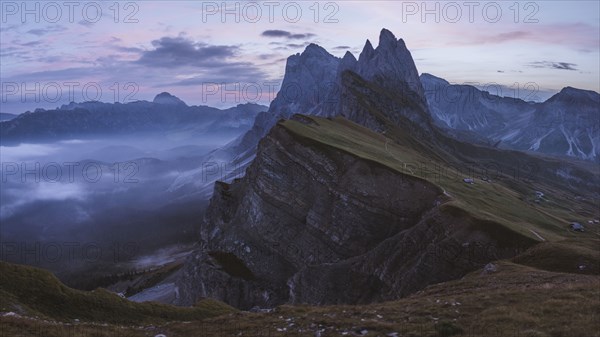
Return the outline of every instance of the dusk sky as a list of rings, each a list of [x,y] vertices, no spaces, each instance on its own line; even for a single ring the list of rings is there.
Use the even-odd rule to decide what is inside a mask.
[[[97,99],[108,102],[152,99],[158,93],[168,91],[188,103],[226,107],[250,101],[268,105],[281,82],[287,56],[303,51],[307,44],[316,43],[340,58],[347,50],[358,56],[367,38],[376,46],[380,28],[387,28],[407,43],[420,73],[426,72],[444,78],[453,83],[471,83],[483,86],[494,82],[504,87],[501,95],[514,97],[516,86],[521,88],[517,96],[528,99],[545,99],[565,86],[600,91],[600,9],[598,1],[569,1],[425,2],[394,1],[282,2],[220,2],[179,1],[81,2],[71,8],[63,2],[27,2],[25,8],[18,2],[2,1],[0,71],[2,85],[2,112],[19,113],[39,107],[52,108],[73,100]],[[229,95],[223,98],[216,84],[226,83]],[[540,88],[536,94],[530,91],[536,86]],[[427,8],[430,14],[421,16]],[[81,93],[85,86],[88,95]],[[236,103],[234,92],[240,97]],[[257,87],[263,92],[257,96]],[[29,90],[24,98],[23,89]]]

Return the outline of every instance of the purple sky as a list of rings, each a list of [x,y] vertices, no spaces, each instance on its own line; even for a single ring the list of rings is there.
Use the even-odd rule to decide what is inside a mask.
[[[1,5],[0,74],[2,85],[2,112],[19,113],[39,107],[53,108],[71,100],[80,101],[95,99],[108,102],[144,99],[151,100],[158,92],[168,91],[190,104],[203,104],[224,107],[246,102],[268,103],[280,86],[287,56],[303,51],[307,43],[317,43],[340,58],[348,50],[357,56],[367,38],[376,45],[379,31],[385,27],[404,40],[411,51],[420,72],[427,72],[456,83],[469,83],[483,86],[497,84],[503,87],[502,96],[544,99],[567,85],[600,92],[600,26],[599,1],[510,1],[432,2],[390,1],[286,2],[282,1],[230,2],[223,8],[223,2],[180,1],[82,2],[73,7],[66,2],[24,2],[3,1]]]

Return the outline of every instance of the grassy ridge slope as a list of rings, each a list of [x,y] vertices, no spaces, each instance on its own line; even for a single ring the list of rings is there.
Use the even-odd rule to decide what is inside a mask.
[[[198,320],[236,311],[227,305],[213,300],[205,300],[198,303],[196,307],[188,308],[177,307],[156,303],[135,303],[120,297],[115,294],[100,288],[93,291],[81,291],[70,288],[61,283],[56,277],[49,272],[33,267],[9,264],[4,262],[0,262],[0,311],[7,312],[14,312],[29,316],[34,316],[61,321],[72,321],[76,319],[88,322],[102,322],[120,324],[161,323],[159,322]]]
[[[323,337],[344,335],[381,336],[464,336],[479,337],[502,336],[525,336],[548,337],[561,336],[600,337],[600,276],[550,272],[505,261],[496,264],[496,272],[474,271],[461,279],[431,286],[418,293],[401,300],[360,306],[339,305],[318,307],[304,306],[281,306],[268,313],[236,312],[202,320],[192,320],[188,322],[160,322],[150,325],[96,325],[82,322],[68,325],[15,317],[0,317],[0,331],[7,336],[70,336],[74,337],[87,336],[109,337],[120,336],[140,337],[164,334],[169,337],[212,336],[319,336]]]
[[[310,141],[314,146],[333,147],[359,157],[382,164],[399,172],[429,181],[442,188],[451,199],[443,207],[461,209],[479,219],[495,223],[523,236],[536,241],[558,241],[566,239],[596,239],[600,237],[598,227],[583,233],[574,233],[568,229],[569,222],[579,218],[582,223],[585,218],[572,211],[564,211],[576,207],[577,202],[558,193],[548,197],[554,199],[537,204],[530,200],[540,186],[536,186],[534,182],[518,181],[520,188],[514,188],[514,178],[507,175],[498,176],[493,182],[482,181],[478,176],[474,178],[475,184],[467,184],[462,179],[470,177],[453,171],[443,171],[450,169],[442,160],[435,160],[427,152],[415,150],[413,144],[391,139],[355,124],[343,118],[328,119],[302,116],[303,121],[291,120],[283,121],[279,123],[297,137],[299,141]],[[545,185],[545,190],[556,190],[555,186]],[[554,205],[559,204],[564,207],[558,208]],[[587,211],[593,214],[594,210]]]

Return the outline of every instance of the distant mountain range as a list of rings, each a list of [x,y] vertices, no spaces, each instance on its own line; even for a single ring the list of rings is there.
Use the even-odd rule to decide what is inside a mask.
[[[168,93],[160,93],[152,102],[140,101],[125,104],[96,102],[70,103],[54,110],[37,109],[33,112],[25,112],[17,117],[0,124],[0,134],[3,145],[22,142],[40,142],[53,141],[77,138],[84,138],[108,136],[134,136],[141,133],[159,133],[166,134],[180,132],[191,134],[221,133],[234,131],[239,132],[244,131],[252,126],[256,115],[268,107],[250,103],[243,104],[224,110],[206,106],[188,106],[178,98]]]
[[[354,105],[342,82],[352,80],[343,72],[350,71],[367,80],[380,80],[380,84],[395,89],[403,95],[396,97],[407,104],[396,106],[389,116],[405,115],[425,129],[429,120],[455,138],[490,146],[593,161],[600,161],[600,93],[567,87],[543,103],[529,102],[516,98],[496,96],[469,85],[452,84],[441,78],[425,73],[419,76],[409,52],[404,46],[395,44],[393,36],[384,33],[376,50],[368,40],[358,60],[349,52],[342,58],[336,58],[318,45],[310,44],[303,53],[291,56],[288,61],[280,95],[267,107],[250,103],[223,110],[205,106],[189,106],[177,97],[165,92],[156,96],[152,102],[140,101],[125,104],[96,102],[70,103],[54,110],[38,109],[18,115],[0,113],[0,134],[3,145],[24,142],[39,142],[107,135],[127,135],[152,132],[184,132],[188,134],[203,134],[208,132],[249,131],[226,147],[214,153],[212,157],[238,164],[253,156],[258,142],[280,118],[287,118],[296,113],[328,117],[341,115],[377,130],[377,120],[353,110]],[[425,116],[409,111],[415,109],[414,104],[427,111]],[[183,176],[174,185],[175,189],[186,182]]]
[[[543,103],[528,102],[514,98],[496,96],[472,86],[451,84],[445,80],[429,74],[422,74],[420,77],[434,121],[440,127],[461,132],[464,137],[486,141],[494,146],[525,151],[533,151],[551,155],[575,157],[580,159],[596,161],[600,160],[600,95],[596,92],[566,87]]]

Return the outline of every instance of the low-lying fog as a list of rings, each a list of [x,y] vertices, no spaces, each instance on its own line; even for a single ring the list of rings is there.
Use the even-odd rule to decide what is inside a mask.
[[[215,136],[185,138],[152,136],[80,140],[76,139],[44,144],[23,144],[16,146],[0,146],[1,163],[0,214],[1,260],[36,265],[52,270],[68,284],[85,287],[84,278],[107,275],[119,271],[114,269],[169,245],[194,243],[197,239],[197,229],[206,205],[202,197],[168,189],[180,174],[202,167],[205,155],[235,138],[237,133]]]

